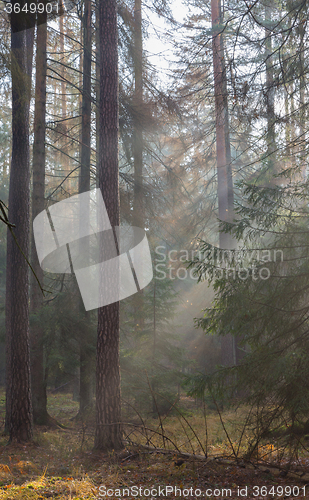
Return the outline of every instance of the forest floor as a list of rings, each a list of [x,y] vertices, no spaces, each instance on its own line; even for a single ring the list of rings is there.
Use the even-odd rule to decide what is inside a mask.
[[[93,417],[86,422],[70,420],[77,414],[78,404],[71,400],[70,395],[51,395],[49,399],[49,413],[66,427],[53,429],[36,427],[34,443],[28,446],[16,445],[7,445],[7,436],[0,436],[0,499],[12,500],[27,499],[36,500],[43,499],[72,500],[108,498],[143,499],[167,498],[171,500],[184,498],[195,499],[201,498],[218,499],[262,499],[287,498],[292,499],[309,498],[309,455],[302,454],[287,473],[284,457],[279,466],[270,447],[263,460],[250,461],[237,460],[230,455],[234,440],[229,441],[224,430],[220,433],[220,418],[213,413],[208,415],[208,431],[205,435],[204,418],[196,408],[191,413],[187,410],[182,425],[178,429],[176,416],[162,417],[161,422],[154,418],[149,419],[141,426],[133,421],[125,427],[127,435],[127,447],[120,453],[103,454],[93,451]],[[227,433],[235,438],[234,451],[237,441],[232,431],[231,415],[223,413]],[[0,417],[4,418],[4,394],[0,393]],[[203,457],[201,450],[206,439],[208,458]],[[200,435],[193,429],[200,428]],[[163,426],[165,438],[161,437]]]

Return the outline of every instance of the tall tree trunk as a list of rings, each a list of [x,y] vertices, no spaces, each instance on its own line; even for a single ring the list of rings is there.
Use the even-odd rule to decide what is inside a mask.
[[[145,223],[144,216],[143,177],[143,85],[143,63],[142,58],[143,56],[142,31],[141,0],[135,0],[134,7],[134,70],[135,86],[133,100],[134,119],[133,122],[133,146],[134,168],[134,187],[133,210],[133,226],[144,228]],[[144,330],[143,293],[141,289],[133,298],[134,308],[134,312],[135,330],[140,331]]]
[[[29,318],[29,274],[28,265],[24,257],[29,257],[29,227],[30,213],[29,209],[30,193],[29,134],[29,111],[31,91],[31,80],[33,40],[32,35],[26,32],[27,28],[34,29],[35,19],[33,15],[14,14],[14,4],[19,3],[21,10],[26,1],[18,2],[13,2],[13,12],[11,16],[11,66],[12,88],[12,151],[9,192],[9,213],[10,221],[16,225],[14,232],[20,248],[19,249],[10,231],[8,231],[7,246],[6,309],[7,375],[6,425],[10,436],[10,441],[26,442],[32,439],[32,427],[33,423],[30,378]]]
[[[299,118],[299,123],[300,143],[301,141],[300,150],[300,161],[301,179],[306,181],[307,175],[306,148],[306,133],[305,122],[306,118],[305,109],[305,90],[306,86],[305,75],[305,67],[304,56],[305,48],[304,44],[305,40],[305,32],[306,12],[304,12],[305,6],[302,11],[300,16],[299,31],[300,40],[299,59],[300,72],[299,81],[299,98],[300,100],[299,105],[300,109]]]
[[[117,0],[105,0],[99,4],[101,50],[100,55],[100,147],[99,184],[106,206],[112,227],[119,226],[119,184],[118,161],[118,60],[117,11]],[[96,376],[96,421],[95,448],[102,450],[117,450],[123,447],[121,422],[120,376],[119,357],[119,301],[100,308],[98,312],[98,330]]]
[[[226,73],[224,53],[224,48],[222,28],[221,0],[211,0],[212,30],[212,43],[214,75],[215,106],[216,122],[216,143],[217,165],[218,187],[218,203],[219,219],[228,222],[232,222],[234,215],[234,210],[233,206],[234,202],[230,144],[228,103]],[[235,359],[233,338],[231,334],[226,334],[221,341],[222,365],[227,366],[234,364]],[[220,249],[231,249],[235,246],[231,234],[220,233],[219,238]]]
[[[64,16],[60,14],[59,19],[60,45],[60,63],[61,91],[61,125],[60,129],[61,133],[60,145],[61,149],[61,163],[63,171],[63,176],[66,177],[70,174],[70,164],[68,154],[68,145],[67,147],[68,140],[67,136],[68,132],[67,121],[67,98],[66,93],[67,89],[66,76],[66,71],[65,62],[66,64],[65,47],[64,39],[65,37]],[[64,185],[69,194],[71,194],[71,190],[72,184],[71,179],[69,176]]]
[[[45,145],[46,89],[47,59],[47,14],[38,14],[37,41],[36,64],[35,112],[34,122],[33,167],[32,215],[32,221],[45,207]],[[48,425],[50,418],[47,412],[46,380],[44,366],[43,331],[43,325],[38,321],[34,321],[30,331],[31,355],[31,374],[32,394],[33,416],[35,424]],[[43,307],[43,298],[42,293],[34,276],[31,273],[31,281],[30,310],[32,314],[36,313]],[[43,284],[44,273],[39,263],[32,231],[31,246],[31,264],[38,280]]]
[[[133,213],[133,225],[143,228],[144,224],[143,184],[143,133],[142,129],[143,101],[143,86],[142,63],[142,29],[141,6],[141,0],[135,0],[134,7],[134,68],[135,86],[133,100],[134,117],[133,142],[134,170],[134,190]]]
[[[99,133],[100,113],[100,109],[99,105],[100,101],[100,46],[99,15],[99,6],[100,0],[96,0],[96,18],[95,22],[96,28],[95,42],[96,46],[96,66],[95,64],[96,72],[96,83],[95,87],[96,103],[96,187],[98,187],[98,168],[100,155],[99,150],[100,152],[100,138]]]
[[[81,150],[81,164],[79,182],[79,193],[90,191],[90,184],[91,132],[91,62],[92,40],[91,17],[91,0],[85,0],[84,4],[83,27],[83,45],[84,49],[83,64],[83,83],[82,106],[82,130],[81,135],[82,139]],[[83,416],[84,412],[92,407],[92,396],[93,360],[89,336],[83,335],[80,339],[80,401],[79,416]],[[89,321],[91,312],[86,310],[80,300],[80,312],[85,315],[85,319]],[[85,248],[88,243],[83,242],[82,252],[89,252],[89,245]]]
[[[266,163],[267,161],[267,177],[269,180],[269,184],[274,186],[276,183],[274,176],[276,173],[276,161],[275,154],[276,148],[275,125],[275,99],[274,76],[273,63],[271,31],[267,28],[265,28],[265,54],[266,76],[266,90],[265,94],[266,102],[267,131],[266,132],[267,154]],[[267,22],[271,21],[272,13],[272,7],[269,5],[265,5],[265,21]]]

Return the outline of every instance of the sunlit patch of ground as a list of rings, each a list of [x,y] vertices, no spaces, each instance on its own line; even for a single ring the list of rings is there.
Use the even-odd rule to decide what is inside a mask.
[[[119,458],[90,453],[77,456],[75,460],[89,470],[88,474],[79,474],[76,469],[71,476],[61,476],[45,474],[38,475],[13,471],[13,476],[9,471],[7,477],[7,484],[0,486],[0,499],[28,499],[41,500],[47,498],[54,498],[62,500],[100,499],[108,491],[108,498],[118,498],[124,491],[126,499],[136,498],[140,499],[149,498],[149,490],[159,491],[167,486],[178,489],[185,493],[187,498],[198,498],[187,492],[201,491],[203,497],[206,490],[208,498],[237,498],[239,489],[247,487],[247,493],[246,498],[296,498],[296,496],[284,494],[286,488],[297,488],[298,498],[309,498],[309,490],[303,488],[305,483],[298,479],[287,479],[268,471],[264,472],[253,468],[238,467],[232,463],[221,464],[214,461],[203,462],[190,459],[186,460],[179,466],[175,465],[175,457],[152,453],[146,454],[136,450],[128,450],[132,457],[124,461]],[[180,498],[180,495],[169,494],[168,499]],[[40,449],[36,449],[36,455],[32,447],[31,454],[40,456]],[[272,491],[284,492],[280,495],[272,495]],[[264,493],[257,496],[257,487]],[[270,494],[265,494],[266,487]],[[142,492],[136,495],[136,491]]]

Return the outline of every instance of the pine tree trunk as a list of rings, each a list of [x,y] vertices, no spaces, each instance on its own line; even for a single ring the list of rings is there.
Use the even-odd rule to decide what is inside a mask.
[[[36,74],[35,103],[34,132],[33,157],[33,180],[32,203],[32,221],[45,207],[45,139],[46,93],[47,55],[46,49],[47,41],[47,15],[46,14],[39,14],[37,33]],[[44,359],[43,338],[44,332],[42,324],[38,321],[34,321],[30,331],[31,357],[31,373],[32,395],[33,415],[34,423],[40,425],[47,425],[50,419],[47,410],[46,380],[44,366]],[[43,296],[35,277],[31,273],[31,281],[30,310],[33,315],[43,307]],[[43,284],[44,274],[39,262],[34,241],[33,233],[32,233],[31,256],[31,264],[38,280]]]
[[[119,226],[119,184],[118,161],[118,57],[117,14],[117,5],[116,0],[106,0],[99,3],[100,31],[100,146],[99,184],[106,206],[112,227]],[[100,308],[98,314],[97,360],[96,369],[96,421],[95,448],[106,451],[119,449],[123,447],[121,422],[120,376],[119,357],[119,301]]]
[[[60,156],[61,164],[63,171],[63,177],[67,178],[64,185],[69,195],[71,194],[72,182],[70,176],[70,163],[68,155],[69,151],[68,145],[68,141],[67,110],[67,95],[66,70],[65,63],[66,65],[65,42],[65,35],[64,16],[60,14],[59,19],[60,45],[60,54],[59,58],[60,62],[61,92],[61,122],[60,131],[61,135],[60,142],[61,153]]]
[[[274,76],[273,66],[272,47],[271,31],[265,28],[265,54],[266,76],[266,90],[265,94],[266,102],[267,132],[266,131],[267,152],[267,156],[266,160],[267,164],[267,175],[270,185],[275,185],[277,180],[273,177],[276,173],[276,165],[275,152],[276,148],[275,125],[275,99]],[[265,19],[267,22],[271,20],[272,10],[270,6],[265,6]]]
[[[133,225],[144,229],[144,215],[143,180],[143,93],[142,56],[143,52],[142,43],[142,28],[141,5],[141,0],[135,0],[134,7],[134,70],[135,86],[133,100],[133,109],[134,113],[133,126],[133,146],[134,168],[134,187],[133,210],[133,216],[132,221]],[[135,329],[141,332],[144,328],[143,301],[143,291],[141,290],[133,297]]]
[[[91,0],[85,0],[84,5],[83,28],[83,44],[84,48],[83,65],[83,83],[82,106],[82,130],[81,135],[82,139],[81,150],[81,162],[79,182],[79,193],[90,191],[90,163],[91,151],[90,147],[91,135],[91,62],[92,40],[91,17]],[[80,398],[79,417],[83,416],[84,412],[92,407],[92,389],[93,359],[91,351],[88,344],[92,341],[85,334],[80,339]],[[85,310],[83,305],[80,301],[80,311],[85,317],[86,321],[90,319],[90,312]],[[81,251],[86,253],[89,252],[89,245],[83,241],[83,247]]]
[[[217,173],[218,179],[218,197],[219,219],[226,222],[232,222],[234,215],[234,202],[230,147],[229,126],[228,100],[223,38],[221,22],[222,24],[221,4],[221,0],[211,0],[212,28],[213,30],[212,39],[214,77],[216,128]],[[235,361],[234,348],[234,340],[232,334],[228,334],[222,337],[221,344],[222,365],[229,366],[233,365]],[[230,234],[220,233],[219,238],[220,248],[226,249],[230,249],[234,248],[235,244]]]
[[[82,130],[81,161],[79,184],[79,193],[87,192],[90,188],[90,161],[91,151],[90,147],[91,127],[91,53],[92,47],[91,43],[92,38],[91,27],[91,0],[85,0],[84,5],[83,28],[83,44],[84,48],[83,65],[83,83],[82,106]]]
[[[20,247],[19,249],[9,230],[7,240],[6,325],[7,359],[6,387],[7,391],[6,412],[6,426],[12,442],[26,442],[32,440],[32,428],[33,422],[31,396],[30,373],[29,318],[29,272],[28,265],[20,249],[29,257],[29,229],[30,213],[29,209],[30,195],[29,133],[29,112],[31,89],[32,51],[33,50],[32,35],[26,32],[27,28],[33,29],[35,24],[35,17],[30,15],[26,16],[14,13],[14,1],[13,6],[13,12],[11,16],[11,66],[12,88],[12,151],[9,192],[9,217],[11,222],[16,225],[14,232]],[[19,2],[22,9],[25,2]]]
[[[300,148],[301,176],[302,180],[306,181],[307,177],[306,147],[306,129],[305,125],[306,115],[305,110],[306,106],[305,101],[305,90],[306,86],[305,75],[305,67],[304,54],[305,48],[304,44],[305,40],[305,27],[306,19],[304,11],[302,11],[300,17],[300,22],[299,31],[300,39],[299,62],[300,71],[299,82],[299,98],[300,100],[299,105],[300,109],[299,118],[299,132],[301,144]]]
[[[100,152],[100,139],[99,135],[100,111],[99,107],[100,99],[100,48],[99,15],[99,5],[100,1],[96,0],[96,19],[95,23],[96,27],[95,43],[96,47],[96,66],[95,64],[96,72],[96,83],[95,87],[96,103],[96,185],[98,188],[98,168],[100,155],[99,150]]]
[[[217,170],[218,180],[218,195],[219,219],[223,221],[232,222],[234,215],[234,202],[232,172],[229,130],[229,124],[228,103],[226,73],[225,65],[222,26],[219,24],[222,22],[221,5],[220,0],[211,0],[213,37],[212,35],[215,99],[216,127]],[[233,247],[232,237],[228,234],[220,233],[220,248],[228,249]]]
[[[134,9],[134,70],[135,86],[133,100],[134,119],[133,140],[134,172],[134,190],[133,213],[133,225],[143,228],[144,224],[143,184],[143,133],[142,129],[143,101],[143,87],[142,64],[142,32],[141,9],[141,0],[135,0]]]

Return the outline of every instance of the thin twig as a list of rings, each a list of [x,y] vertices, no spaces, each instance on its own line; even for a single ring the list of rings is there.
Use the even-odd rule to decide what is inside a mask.
[[[212,393],[212,398],[217,410],[220,420],[221,423],[228,440],[230,445],[232,449],[233,454],[237,460],[237,456],[236,454],[231,440],[225,426],[222,418],[221,413],[218,406],[216,401]]]

